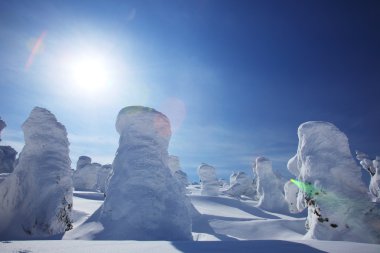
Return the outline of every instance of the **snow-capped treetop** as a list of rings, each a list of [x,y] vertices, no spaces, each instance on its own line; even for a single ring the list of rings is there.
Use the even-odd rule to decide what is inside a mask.
[[[142,136],[135,133],[144,133],[145,138],[151,137],[159,145],[167,148],[168,146],[171,135],[171,131],[170,122],[168,118],[163,114],[159,112],[152,108],[139,106],[129,106],[122,109],[119,113],[117,117],[116,124],[116,128],[117,132],[121,135],[121,141],[124,142],[124,141],[131,142],[135,141],[136,136]],[[147,142],[151,142],[151,139],[146,139]]]
[[[62,138],[62,136],[67,136],[67,132],[65,128],[55,117],[51,112],[46,109],[38,107],[35,107],[26,121],[23,123],[22,128],[24,132],[25,148],[31,147],[30,152],[36,152],[42,149],[55,149],[59,148],[68,147],[69,143],[67,138]],[[56,141],[57,142],[65,142],[66,145],[57,145]],[[48,136],[49,141],[45,141]],[[34,145],[27,145],[31,143]]]
[[[345,134],[340,131],[337,127],[330,123],[317,121],[312,121],[301,124],[298,129],[299,144],[297,154],[297,165],[300,172],[300,179],[305,182],[312,178],[314,182],[328,186],[333,192],[335,190],[348,192],[357,192],[366,193],[365,184],[360,180],[361,176],[360,168],[356,164],[352,157],[349,146],[348,139]],[[312,165],[312,170],[308,169]]]
[[[78,159],[76,167],[77,170],[82,168],[87,165],[91,164],[92,159],[90,157],[86,156],[80,156]]]
[[[218,180],[216,175],[216,171],[214,167],[205,163],[202,163],[198,168],[198,174],[202,182],[217,182]]]

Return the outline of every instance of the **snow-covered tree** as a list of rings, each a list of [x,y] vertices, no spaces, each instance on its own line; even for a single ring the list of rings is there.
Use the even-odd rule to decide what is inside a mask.
[[[293,203],[297,199],[296,209],[300,211],[304,208],[308,207],[308,215],[306,225],[308,232],[304,237],[325,240],[342,240],[375,243],[380,243],[380,228],[379,224],[380,216],[379,208],[376,204],[371,202],[364,184],[361,180],[361,171],[353,159],[350,151],[347,137],[333,124],[325,122],[307,122],[300,125],[298,132],[299,143],[296,156],[288,161],[288,170],[295,175],[297,179],[292,181],[299,187],[297,192],[294,187],[287,187],[287,200]]]
[[[15,164],[16,159],[17,151],[12,148],[13,147],[7,146],[0,146],[0,173],[9,173],[13,172]]]
[[[244,172],[233,172],[230,177],[230,182],[229,187],[222,193],[224,193],[233,197],[240,197],[244,195],[253,198],[255,198],[256,193],[256,189],[254,189],[253,180],[251,177]]]
[[[172,174],[177,181],[179,182],[181,186],[185,187],[189,185],[187,174],[183,171],[181,167],[179,158],[178,156],[170,155],[169,156],[169,160],[168,164]]]
[[[46,109],[36,107],[32,111],[27,120],[23,123],[22,127],[24,134],[25,143],[14,171],[0,184],[0,239],[28,239],[44,237],[65,232],[72,227],[71,213],[72,205],[72,184],[69,153],[69,144],[65,127],[57,121],[54,115]]]
[[[202,163],[198,168],[198,173],[201,183],[201,194],[207,196],[215,196],[219,195],[219,183],[216,175],[216,171],[214,167],[204,163]]]
[[[254,171],[257,176],[257,192],[259,199],[258,207],[262,208],[266,210],[280,212],[288,212],[288,206],[285,200],[283,189],[284,181],[276,174],[274,172],[272,168],[272,162],[268,159],[264,157],[257,157],[254,163]]]
[[[140,106],[131,106],[123,109],[119,112],[116,123],[116,129],[120,135],[119,146],[113,165],[113,171],[108,185],[106,197],[98,218],[104,228],[95,238],[108,239],[131,240],[192,240],[191,227],[191,218],[184,193],[173,177],[168,166],[168,147],[171,135],[170,123],[167,117],[154,109]]]
[[[372,197],[372,201],[376,202],[380,202],[380,158],[378,155],[375,160],[373,160],[369,159],[369,156],[362,152],[356,151],[356,158],[359,160],[362,167],[365,170],[370,174],[371,178],[369,186],[369,191]]]

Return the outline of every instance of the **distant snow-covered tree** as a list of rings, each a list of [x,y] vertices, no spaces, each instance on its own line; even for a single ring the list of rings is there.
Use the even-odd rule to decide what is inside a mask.
[[[370,174],[371,178],[369,186],[369,191],[372,197],[372,201],[376,202],[380,202],[380,156],[376,156],[376,159],[373,160],[369,159],[369,156],[362,152],[358,151],[356,151],[356,158],[359,160],[362,167],[365,170]]]
[[[287,204],[284,197],[283,188],[284,183],[282,179],[273,171],[272,166],[272,162],[268,158],[262,157],[257,157],[254,166],[254,171],[257,176],[257,192],[259,199],[258,207],[262,208],[266,210],[280,212],[289,212]]]
[[[198,175],[200,179],[201,183],[201,194],[207,196],[215,196],[219,195],[219,184],[218,179],[216,175],[216,170],[213,166],[203,163],[198,167]]]

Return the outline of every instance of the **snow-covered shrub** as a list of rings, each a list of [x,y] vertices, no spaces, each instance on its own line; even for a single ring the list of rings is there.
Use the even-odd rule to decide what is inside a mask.
[[[72,204],[72,184],[69,153],[69,144],[65,127],[57,121],[54,115],[46,109],[35,107],[22,126],[24,134],[25,143],[14,171],[0,184],[0,239],[25,239],[50,236],[56,234],[62,233],[72,228],[71,214]]]
[[[278,175],[273,172],[272,166],[272,162],[268,159],[264,157],[257,157],[254,163],[254,171],[257,176],[257,192],[259,199],[258,207],[266,210],[280,212],[288,212],[288,206],[285,200],[284,193],[283,194],[284,181]]]
[[[369,186],[369,191],[374,202],[380,202],[380,158],[378,155],[375,160],[373,160],[369,159],[369,156],[364,153],[357,151],[356,154],[357,154],[356,158],[359,160],[362,167],[365,170],[370,174],[371,178]]]
[[[7,146],[0,146],[0,173],[9,173],[13,172],[15,164],[16,159],[17,151],[12,148],[13,147]]]
[[[256,191],[257,190],[253,188],[253,179],[244,172],[233,172],[230,177],[230,184],[228,188],[224,192],[224,193],[233,197],[240,197],[243,195],[250,197],[254,197]]]
[[[376,204],[371,202],[364,184],[361,180],[361,171],[351,156],[347,137],[337,128],[333,124],[325,122],[305,122],[298,129],[298,135],[299,141],[297,153],[288,163],[288,168],[297,178],[297,183],[300,189],[294,197],[295,192],[294,187],[288,187],[287,197],[293,202],[297,199],[297,208],[300,212],[304,207],[308,207],[308,215],[306,225],[308,231],[304,238],[312,238],[324,240],[343,240],[376,243],[380,243],[380,215],[379,208]]]
[[[168,146],[171,135],[170,123],[167,117],[154,109],[138,106],[131,106],[123,109],[119,112],[116,123],[116,129],[120,135],[119,146],[113,165],[113,171],[108,186],[105,200],[98,218],[104,228],[96,237],[101,239],[138,240],[192,240],[190,212],[186,204],[184,192],[173,177],[168,166]]]
[[[216,172],[215,168],[207,164],[203,163],[198,167],[198,173],[201,183],[201,194],[207,196],[217,196],[219,193],[219,183],[216,174]]]

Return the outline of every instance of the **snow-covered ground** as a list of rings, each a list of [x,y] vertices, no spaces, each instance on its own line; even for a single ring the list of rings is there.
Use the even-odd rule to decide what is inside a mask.
[[[92,192],[74,192],[74,206],[73,211],[74,229],[65,233],[62,240],[26,241],[6,241],[0,242],[0,252],[63,252],[78,253],[117,252],[211,252],[305,252],[373,252],[380,253],[380,245],[338,241],[304,240],[305,228],[305,217],[294,217],[265,211],[256,207],[257,202],[250,200],[236,199],[225,196],[201,196],[200,186],[189,186],[191,201],[200,214],[193,218],[193,235],[194,241],[172,242],[164,241],[115,241],[69,240],[80,234],[87,233],[97,229],[96,224],[81,226],[103,203],[103,194]]]

